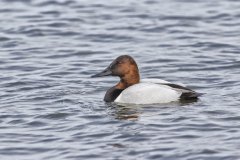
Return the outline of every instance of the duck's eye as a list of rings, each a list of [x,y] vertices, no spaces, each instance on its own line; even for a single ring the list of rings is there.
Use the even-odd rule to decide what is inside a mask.
[[[122,62],[121,61],[117,61],[117,64],[122,64]]]

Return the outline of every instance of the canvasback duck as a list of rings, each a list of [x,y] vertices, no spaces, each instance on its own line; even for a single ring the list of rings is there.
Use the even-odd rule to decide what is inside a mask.
[[[140,80],[139,70],[137,65],[135,61],[131,56],[127,55],[122,55],[115,59],[106,69],[101,72],[91,77],[113,76],[117,76],[120,78],[120,82],[115,85],[108,90],[105,95],[104,100],[106,102],[128,103],[129,104],[148,104],[167,103],[180,100],[196,100],[200,94],[190,89],[177,84],[174,84],[164,80],[158,79],[144,79]]]

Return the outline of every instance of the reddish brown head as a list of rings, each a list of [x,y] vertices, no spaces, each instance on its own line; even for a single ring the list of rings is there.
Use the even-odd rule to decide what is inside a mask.
[[[92,76],[93,77],[110,76],[108,75],[116,76],[120,77],[121,81],[116,85],[116,88],[120,89],[124,89],[134,84],[139,83],[140,79],[139,72],[137,65],[135,61],[131,56],[127,55],[122,55],[117,58],[102,72]]]

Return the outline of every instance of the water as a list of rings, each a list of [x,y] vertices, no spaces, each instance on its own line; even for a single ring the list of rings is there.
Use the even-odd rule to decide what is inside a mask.
[[[44,160],[48,159],[63,160],[88,159],[177,159],[200,160],[240,159],[240,75],[240,30],[240,0],[203,0],[199,1],[181,0],[137,0],[90,1],[64,0],[1,0],[0,5],[0,87],[0,160],[7,160]],[[160,78],[174,82],[180,82],[201,93],[205,93],[198,102],[184,104],[178,103],[138,106],[119,106],[112,104],[105,104],[102,100],[106,90],[119,80],[113,77],[93,79],[89,77],[105,68],[113,59],[122,54],[128,54],[134,57],[138,63],[141,71],[141,76],[145,78]]]

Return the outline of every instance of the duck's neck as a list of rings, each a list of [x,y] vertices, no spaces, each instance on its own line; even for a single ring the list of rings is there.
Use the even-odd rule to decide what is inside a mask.
[[[131,86],[140,82],[140,76],[138,70],[137,71],[127,74],[122,77],[120,77],[120,81],[116,86],[117,89],[125,89],[130,86]]]

